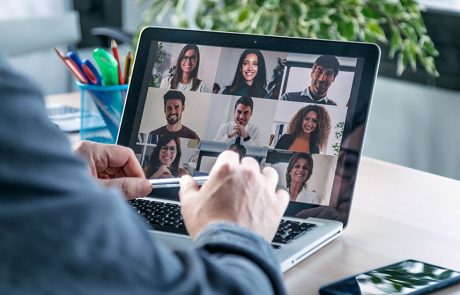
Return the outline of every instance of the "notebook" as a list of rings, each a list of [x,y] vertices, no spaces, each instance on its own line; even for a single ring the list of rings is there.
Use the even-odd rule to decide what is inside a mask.
[[[230,148],[242,156],[253,156],[262,167],[271,166],[279,173],[278,187],[286,189],[292,197],[273,243],[284,272],[339,236],[348,222],[370,104],[380,57],[380,50],[375,44],[318,40],[244,34],[147,27],[141,32],[117,142],[134,150],[146,174],[154,186],[152,195],[130,202],[152,227],[152,234],[175,248],[190,247],[191,243],[180,215],[178,178],[184,174],[190,174],[203,184],[219,153]]]

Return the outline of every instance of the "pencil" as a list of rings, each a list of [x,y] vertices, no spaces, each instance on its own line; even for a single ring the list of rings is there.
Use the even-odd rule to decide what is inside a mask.
[[[132,54],[129,50],[125,58],[124,71],[124,81],[127,83],[129,83],[130,76],[132,64]]]
[[[122,75],[120,61],[119,57],[117,44],[115,40],[112,39],[111,43],[111,47],[113,52],[113,54],[115,58],[118,63],[118,72],[119,84],[122,85],[124,84],[123,76]]]
[[[87,84],[89,82],[88,81],[82,72],[80,72],[77,65],[71,60],[67,57],[65,55],[62,51],[57,48],[53,48],[59,57],[64,63],[67,68],[71,73],[79,82],[83,84]]]

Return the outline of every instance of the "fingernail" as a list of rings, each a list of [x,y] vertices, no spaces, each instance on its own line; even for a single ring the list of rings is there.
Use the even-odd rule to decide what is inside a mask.
[[[152,189],[152,185],[146,180],[140,180],[138,184],[138,192],[140,196],[145,196],[151,193]]]

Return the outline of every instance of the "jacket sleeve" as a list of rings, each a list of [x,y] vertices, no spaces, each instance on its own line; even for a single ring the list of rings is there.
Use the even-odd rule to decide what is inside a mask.
[[[41,294],[45,293],[64,294],[69,292],[83,294],[259,294],[285,293],[278,262],[269,244],[256,235],[236,225],[226,223],[209,225],[198,237],[195,248],[187,251],[175,251],[163,245],[150,234],[141,218],[128,206],[119,192],[102,188],[90,175],[85,162],[71,153],[70,146],[65,135],[47,119],[42,96],[32,83],[10,70],[0,58],[0,153],[0,252],[4,254],[0,260],[1,294]]]
[[[277,142],[275,146],[275,149],[288,149],[292,143],[291,136],[290,134],[283,134]]]

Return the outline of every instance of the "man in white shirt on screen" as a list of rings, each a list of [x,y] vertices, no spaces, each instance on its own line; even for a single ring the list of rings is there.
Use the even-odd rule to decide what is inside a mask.
[[[253,99],[248,96],[242,96],[236,101],[234,111],[234,120],[221,125],[214,140],[231,144],[235,143],[238,144],[262,146],[262,142],[258,127],[249,121],[253,113]]]

